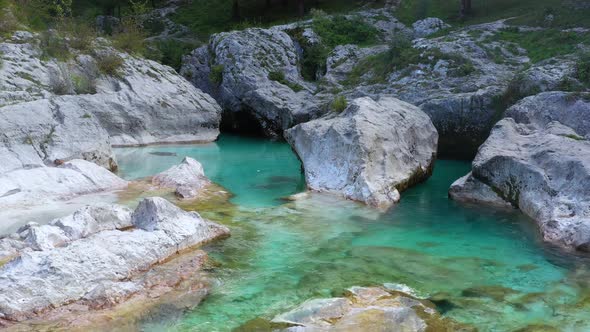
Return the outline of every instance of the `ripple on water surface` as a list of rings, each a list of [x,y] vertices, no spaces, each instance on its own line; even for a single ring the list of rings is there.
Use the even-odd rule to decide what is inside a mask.
[[[432,179],[402,194],[402,200],[398,206],[382,214],[358,204],[327,195],[314,194],[310,199],[282,204],[280,198],[304,189],[299,162],[287,144],[223,135],[219,142],[205,145],[167,146],[117,149],[122,175],[127,178],[139,178],[155,174],[181,161],[184,156],[191,156],[202,163],[208,176],[235,194],[233,213],[217,213],[214,207],[201,213],[232,228],[232,237],[207,248],[213,258],[220,263],[213,273],[220,283],[200,306],[183,313],[165,311],[145,318],[142,327],[146,330],[179,330],[228,331],[258,317],[269,318],[310,298],[336,296],[352,285],[373,285],[387,282],[404,283],[431,297],[444,314],[461,322],[473,324],[483,331],[507,331],[532,326],[548,325],[571,331],[587,331],[590,326],[590,279],[584,261],[548,250],[541,245],[531,222],[518,213],[463,206],[447,199],[447,190],[451,182],[469,171],[469,162],[438,161]]]

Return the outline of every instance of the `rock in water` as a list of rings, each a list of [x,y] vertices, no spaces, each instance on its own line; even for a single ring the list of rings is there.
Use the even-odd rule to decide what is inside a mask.
[[[361,201],[375,207],[387,207],[399,201],[401,191],[429,177],[432,172],[436,156],[438,135],[429,117],[418,108],[394,98],[382,98],[376,101],[369,98],[360,98],[355,100],[340,114],[332,114],[326,117],[298,125],[286,132],[286,138],[301,159],[304,167],[307,184],[312,190],[339,193],[350,199]]]
[[[205,175],[202,165],[194,159],[189,157],[185,157],[181,164],[174,166],[167,170],[153,177],[152,182],[155,185],[163,187],[175,188],[177,197],[188,199],[194,198],[198,195],[199,191],[211,183],[211,182]]]
[[[344,297],[308,300],[293,310],[276,316],[270,323],[278,330],[291,331],[398,331],[412,332],[426,331],[430,328],[442,328],[446,331],[453,331],[458,328],[467,331],[465,326],[460,326],[448,319],[443,320],[430,303],[417,299],[410,295],[397,291],[390,291],[382,287],[352,287],[346,292]]]
[[[589,94],[552,92],[526,98],[508,110],[508,115],[514,117],[501,120],[494,128],[489,138],[480,149],[473,163],[473,169],[470,175],[455,182],[450,191],[450,197],[461,201],[498,202],[498,198],[518,208],[537,222],[545,240],[565,248],[588,251],[590,247],[590,143],[587,139],[590,110]]]
[[[194,212],[185,212],[163,198],[145,198],[139,205],[130,219],[137,229],[127,231],[113,230],[103,230],[84,238],[73,241],[67,246],[51,248],[39,251],[22,251],[20,256],[0,268],[0,318],[11,321],[25,320],[69,304],[80,302],[92,308],[101,308],[107,303],[111,305],[121,302],[133,295],[154,286],[132,281],[135,276],[152,268],[182,250],[193,247],[229,234],[229,230],[225,227],[207,221]],[[109,214],[116,217],[121,211],[113,211]],[[99,213],[100,219],[110,213]],[[119,221],[113,220],[113,226]],[[53,227],[59,228],[57,223]]]

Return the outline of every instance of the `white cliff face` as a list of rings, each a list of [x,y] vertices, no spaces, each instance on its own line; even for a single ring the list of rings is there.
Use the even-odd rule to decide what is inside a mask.
[[[116,161],[110,147],[114,145],[133,145],[176,142],[213,141],[217,138],[221,109],[212,98],[194,87],[170,68],[151,61],[137,58],[114,50],[103,40],[99,39],[94,42],[92,55],[82,54],[70,49],[72,56],[69,60],[61,61],[45,58],[39,44],[39,36],[20,32],[12,38],[0,43],[0,118],[0,157],[7,162],[0,164],[0,173],[34,165],[52,165],[64,160],[85,159],[111,169],[116,169]],[[116,74],[106,74],[101,71],[101,63],[107,55],[121,60],[121,64]]]
[[[193,247],[229,234],[228,228],[204,220],[196,212],[185,212],[162,198],[148,198],[143,200],[132,214],[115,206],[111,209],[103,207],[78,212],[93,220],[84,224],[75,223],[86,228],[72,232],[68,218],[81,218],[75,215],[55,221],[52,225],[29,227],[10,239],[26,235],[25,239],[31,237],[32,230],[36,230],[35,241],[41,241],[39,234],[52,234],[53,239],[61,238],[64,243],[53,241],[51,245],[34,247],[28,245],[18,251],[18,257],[0,268],[0,319],[11,321],[25,320],[72,303],[80,302],[90,306],[103,307],[105,302],[113,301],[113,305],[154,286],[133,280],[137,276],[182,250]],[[130,224],[136,228],[126,231],[117,230]]]
[[[536,221],[545,240],[568,249],[590,252],[590,144],[585,136],[587,132],[585,123],[590,113],[587,94],[572,94],[555,92],[542,94],[526,98],[508,111],[508,115],[514,116],[500,121],[494,128],[486,143],[481,147],[477,156],[473,163],[473,169],[467,180],[460,179],[451,187],[450,196],[458,200],[467,201],[486,202],[480,197],[501,197],[504,201],[521,210]],[[468,187],[466,183],[476,183]]]
[[[361,201],[376,207],[388,207],[400,200],[400,192],[430,176],[436,158],[438,134],[427,115],[414,106],[393,98],[382,98],[376,101],[369,98],[360,98],[351,102],[350,106],[340,114],[335,114],[296,126],[286,132],[286,137],[302,161],[308,187],[313,190],[338,193],[350,199]]]

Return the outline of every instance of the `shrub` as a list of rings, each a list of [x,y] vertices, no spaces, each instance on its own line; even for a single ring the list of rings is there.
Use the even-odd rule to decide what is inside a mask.
[[[12,12],[4,2],[5,1],[0,1],[0,35],[8,34],[13,32],[18,29],[18,22],[12,13]]]
[[[268,74],[268,78],[271,80],[281,83],[286,81],[285,74],[281,71],[273,71]]]
[[[346,109],[348,105],[348,103],[345,97],[343,96],[336,96],[334,100],[332,102],[330,106],[331,106],[331,110],[335,112],[340,113]]]
[[[285,74],[281,71],[274,71],[269,73],[268,78],[271,80],[276,81],[291,88],[294,92],[298,92],[304,89],[301,85],[291,82],[286,79]]]
[[[355,17],[349,18],[343,15],[327,16],[323,11],[315,11],[312,13],[313,17],[312,28],[322,39],[323,43],[332,48],[338,45],[352,44],[365,45],[369,45],[374,44],[378,41],[380,33],[376,28],[366,23],[359,17]]]
[[[132,54],[142,55],[145,51],[146,47],[145,40],[146,36],[144,32],[135,24],[133,20],[128,20],[123,22],[123,32],[115,34],[112,37],[113,45],[119,49]]]
[[[209,77],[210,81],[218,85],[222,83],[223,79],[224,66],[222,65],[215,65],[211,67],[211,71],[209,75]]]
[[[94,80],[84,75],[72,75],[72,83],[76,94],[92,94],[96,93],[96,86]]]
[[[353,70],[349,76],[347,84],[351,85],[359,83],[362,76],[366,73],[372,73],[372,77],[369,83],[380,83],[384,82],[389,74],[394,71],[406,68],[411,64],[417,64],[423,59],[419,50],[412,47],[411,39],[403,35],[399,35],[391,42],[388,51],[364,58]]]
[[[99,67],[100,72],[106,75],[113,76],[119,76],[119,71],[125,61],[117,54],[110,52],[96,57],[97,65],[98,69]]]
[[[49,31],[45,31],[41,33],[40,40],[40,47],[42,51],[42,58],[47,59],[53,58],[57,59],[61,61],[65,61],[69,59],[71,55],[69,51],[68,46],[64,39],[60,36],[55,31],[51,30]]]
[[[197,46],[195,43],[179,41],[177,40],[172,39],[168,40],[163,40],[150,43],[147,48],[143,55],[150,59],[169,66],[179,71],[182,64],[182,57],[192,51]]]
[[[295,39],[303,49],[302,59],[300,64],[302,77],[308,81],[316,81],[319,77],[324,75],[326,71],[326,62],[331,50],[327,46],[322,43],[318,43],[310,44],[307,39],[303,35],[303,28],[297,28],[289,31],[289,33],[293,39]]]
[[[82,51],[90,51],[92,43],[96,36],[95,30],[89,25],[83,22],[77,20],[71,19],[63,19],[59,25],[59,30],[66,33],[70,36],[69,45],[73,48]]]

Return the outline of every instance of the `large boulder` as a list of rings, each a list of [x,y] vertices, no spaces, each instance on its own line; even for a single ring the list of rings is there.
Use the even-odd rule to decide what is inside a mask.
[[[314,86],[303,81],[298,66],[299,59],[295,43],[287,33],[279,28],[264,29],[254,28],[241,31],[225,32],[212,36],[208,45],[194,51],[185,59],[181,73],[198,87],[214,95],[225,110],[228,121],[235,129],[250,130],[252,126],[258,127],[259,131],[271,137],[279,137],[283,131],[298,123],[307,121],[320,115],[322,110],[313,94]]]
[[[174,188],[176,196],[185,199],[195,198],[203,188],[204,188],[212,183],[205,175],[202,165],[194,159],[186,156],[179,165],[172,166],[170,169],[158,174],[152,178],[152,183],[157,186],[168,188]]]
[[[545,93],[540,95],[526,98],[507,112],[515,118],[505,118],[496,125],[487,141],[480,149],[473,163],[473,169],[469,176],[459,180],[451,187],[450,196],[458,200],[484,203],[504,201],[521,210],[536,221],[545,240],[562,247],[573,250],[590,251],[590,144],[586,137],[588,133],[585,123],[590,113],[590,103],[587,102],[588,94]]]
[[[287,331],[391,331],[419,332],[437,328],[451,331],[459,329],[468,330],[450,320],[441,318],[432,304],[401,292],[389,290],[384,287],[353,287],[346,291],[343,297],[309,300],[288,312],[278,315],[272,319],[271,325],[278,330]]]
[[[429,177],[432,171],[436,157],[438,134],[428,116],[416,107],[394,98],[383,98],[376,100],[367,97],[354,100],[341,114],[334,114],[296,126],[286,132],[286,138],[298,155],[302,162],[308,187],[313,190],[339,193],[350,199],[361,201],[375,207],[389,207],[400,199],[400,192]]]
[[[177,142],[212,141],[218,137],[221,109],[214,99],[194,87],[171,68],[115,50],[102,38],[93,42],[91,55],[82,53],[63,45],[64,59],[47,58],[46,52],[41,46],[47,37],[51,43],[61,40],[52,32],[48,32],[49,37],[28,33],[16,33],[13,37],[0,42],[0,129],[0,158],[5,161],[0,166],[0,173],[31,166],[54,165],[73,159],[85,159],[114,170],[118,166],[111,150],[111,145],[134,145]]]
[[[108,305],[114,305],[127,299],[134,294],[144,292],[158,282],[166,282],[162,279],[153,278],[151,285],[138,281],[136,277],[179,252],[228,235],[230,231],[225,227],[210,222],[202,218],[195,212],[185,212],[162,198],[147,198],[140,203],[130,220],[137,228],[130,230],[103,230],[72,242],[66,246],[48,248],[38,251],[22,251],[20,256],[0,268],[0,320],[19,321],[35,317],[51,310],[75,303],[79,303],[98,308]],[[119,212],[113,211],[110,215],[115,216]],[[112,226],[119,223],[113,220]],[[200,269],[202,264],[194,268]]]

